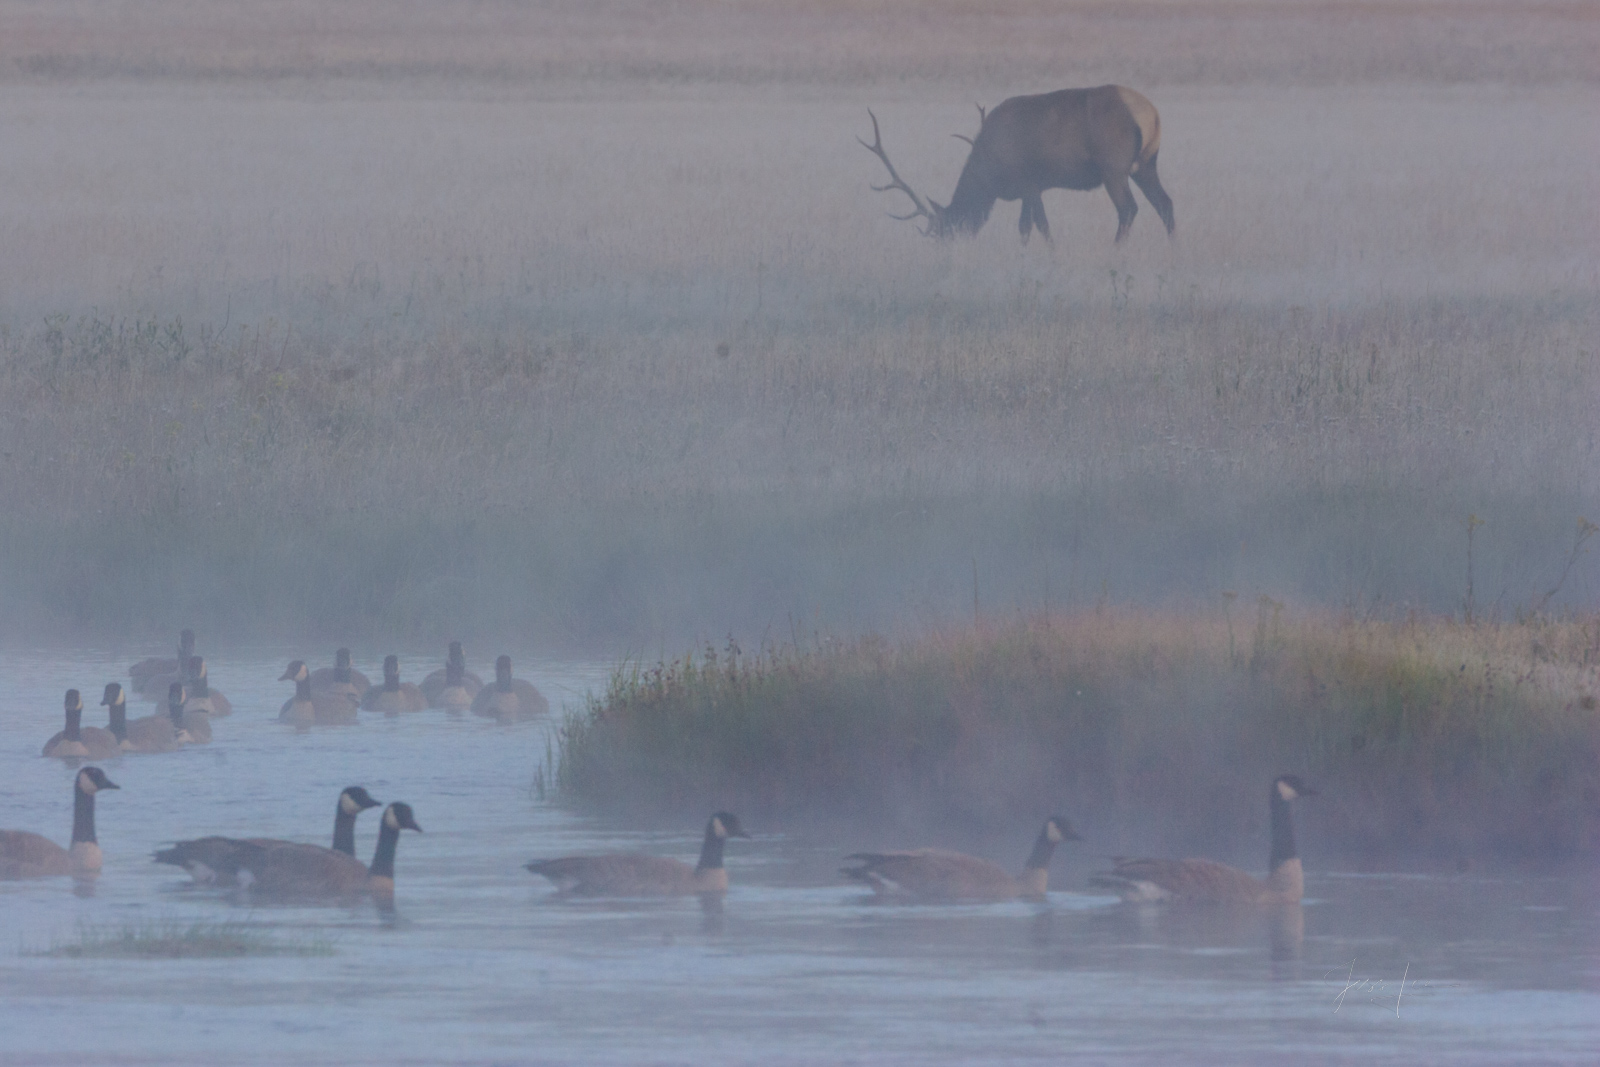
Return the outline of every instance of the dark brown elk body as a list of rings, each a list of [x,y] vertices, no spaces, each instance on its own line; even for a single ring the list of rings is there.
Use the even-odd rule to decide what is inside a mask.
[[[928,218],[928,234],[943,237],[976,233],[987,220],[996,200],[1022,201],[1019,230],[1024,242],[1036,227],[1048,241],[1051,237],[1040,194],[1047,189],[1091,190],[1103,185],[1118,209],[1117,242],[1126,236],[1138,209],[1128,183],[1136,183],[1162,219],[1169,234],[1174,230],[1174,208],[1157,175],[1157,161],[1160,145],[1160,122],[1155,107],[1140,93],[1119,85],[1010,98],[985,114],[955,190],[947,207],[922,199],[898,176],[882,147],[874,115],[875,144],[867,145],[887,166],[892,181],[877,190],[899,189],[912,199],[915,211],[899,218]]]

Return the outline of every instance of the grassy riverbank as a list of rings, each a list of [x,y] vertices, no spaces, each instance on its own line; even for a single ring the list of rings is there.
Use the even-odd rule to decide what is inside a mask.
[[[744,656],[732,644],[649,669],[631,664],[565,730],[558,782],[567,798],[585,805],[692,811],[721,803],[761,821],[836,820],[977,830],[1064,810],[1103,848],[1232,849],[1263,835],[1265,785],[1275,773],[1293,769],[1313,777],[1324,791],[1303,813],[1308,835],[1343,854],[1550,858],[1600,852],[1600,617],[1473,627],[1444,619],[1390,623],[1289,616],[1265,601],[1212,618],[1109,610],[998,623],[899,644],[870,639]]]

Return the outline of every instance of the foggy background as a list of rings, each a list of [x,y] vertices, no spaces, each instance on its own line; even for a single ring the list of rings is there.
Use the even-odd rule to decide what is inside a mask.
[[[191,625],[236,638],[516,635],[538,649],[675,651],[694,636],[909,629],[984,613],[1119,602],[1220,608],[1224,592],[1387,616],[1463,608],[1470,516],[1477,611],[1506,618],[1536,602],[1560,577],[1581,516],[1600,519],[1596,403],[1599,21],[1585,5],[1438,4],[394,4],[0,4],[0,598],[9,635],[143,638]],[[1113,82],[1138,87],[1162,113],[1161,174],[1178,213],[1173,241],[1146,202],[1122,248],[1105,192],[1046,194],[1055,247],[1017,243],[1016,204],[1001,203],[977,239],[938,245],[888,217],[880,164],[857,144],[873,107],[895,166],[925,197],[948,198],[983,106],[1019,94]],[[1600,572],[1582,558],[1551,606],[1593,606]]]

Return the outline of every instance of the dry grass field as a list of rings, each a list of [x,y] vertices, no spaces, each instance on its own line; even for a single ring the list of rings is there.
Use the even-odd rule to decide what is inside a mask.
[[[1600,265],[1599,18],[1591,5],[1442,2],[976,3],[10,3],[0,3],[0,595],[6,632],[135,636],[196,624],[240,636],[519,633],[542,647],[652,648],[704,632],[915,627],[970,612],[1114,602],[1218,604],[1224,591],[1383,613],[1462,610],[1473,515],[1475,604],[1483,615],[1526,613],[1561,575],[1581,515],[1600,520]],[[874,108],[895,164],[925,195],[948,196],[983,104],[1014,94],[1113,81],[1140,87],[1163,114],[1161,170],[1179,219],[1170,242],[1146,203],[1124,247],[1104,193],[1047,193],[1056,247],[1017,244],[1016,205],[1002,204],[977,239],[939,246],[887,217],[878,163],[855,143]],[[1545,609],[1593,608],[1600,570],[1584,555]]]

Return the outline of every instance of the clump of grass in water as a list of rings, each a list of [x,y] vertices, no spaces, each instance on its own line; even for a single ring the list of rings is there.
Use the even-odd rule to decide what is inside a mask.
[[[74,940],[54,940],[48,949],[27,953],[35,956],[77,959],[159,959],[332,956],[335,952],[333,941],[321,936],[281,941],[262,928],[239,922],[185,922],[174,920],[155,920],[120,924],[79,923]]]
[[[1177,849],[1237,840],[1260,819],[1260,786],[1285,768],[1309,773],[1324,787],[1316,818],[1325,844],[1346,852],[1495,853],[1547,857],[1600,850],[1600,816],[1588,799],[1600,791],[1600,721],[1592,712],[1600,645],[1600,617],[1469,626],[1444,618],[1396,623],[1288,615],[1281,604],[1263,599],[1250,649],[1240,649],[1226,617],[1103,610],[939,633],[897,645],[876,637],[767,651],[752,658],[710,648],[651,668],[632,662],[616,671],[605,693],[564,723],[556,786],[572,802],[647,810],[694,810],[712,799],[767,818],[812,817],[997,827],[1065,804],[1110,825],[1160,829]]]

